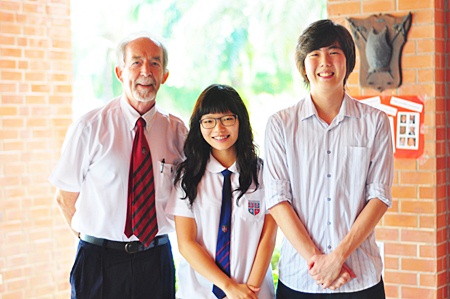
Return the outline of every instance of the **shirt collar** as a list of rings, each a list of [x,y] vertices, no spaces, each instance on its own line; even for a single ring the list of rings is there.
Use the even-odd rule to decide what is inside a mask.
[[[124,117],[130,130],[132,130],[135,128],[136,122],[140,117],[144,118],[146,122],[146,126],[150,126],[152,122],[156,113],[156,102],[155,104],[148,112],[141,116],[134,108],[129,104],[125,97],[125,95],[122,95],[120,101],[120,106],[123,112]]]
[[[341,114],[346,117],[355,118],[361,118],[361,112],[358,108],[357,105],[357,101],[346,93],[345,94],[344,99],[339,114]]]
[[[225,167],[216,160],[212,154],[210,154],[210,157],[209,162],[206,167],[206,170],[213,173],[219,173],[226,169]],[[237,173],[237,169],[236,162],[235,162],[228,168],[231,172],[236,173]]]
[[[340,110],[338,114],[337,119],[339,121],[343,120],[345,117],[349,117],[360,118],[361,116],[359,109],[357,109],[356,105],[356,101],[346,93],[344,93],[344,98]],[[302,108],[300,117],[302,120],[310,117],[316,115],[319,119],[317,111],[313,102],[310,94],[309,93],[305,100],[304,104],[305,106],[303,110]]]
[[[310,94],[308,94],[305,99],[304,104],[304,109],[301,109],[300,115],[300,119],[303,120],[310,117],[314,115],[317,115],[317,111],[313,102]]]

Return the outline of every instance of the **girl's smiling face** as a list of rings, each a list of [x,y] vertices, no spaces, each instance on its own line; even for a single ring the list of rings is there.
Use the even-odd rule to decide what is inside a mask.
[[[215,122],[215,126],[210,129],[206,129],[200,124],[201,133],[205,141],[211,146],[211,150],[212,154],[216,159],[220,160],[226,156],[230,159],[236,159],[236,153],[235,144],[238,138],[239,132],[239,120],[237,117],[234,124],[229,126],[224,126],[220,120],[223,116],[235,116],[232,112],[229,111],[224,113],[216,113],[206,114],[201,117],[201,120],[209,119],[213,119]]]

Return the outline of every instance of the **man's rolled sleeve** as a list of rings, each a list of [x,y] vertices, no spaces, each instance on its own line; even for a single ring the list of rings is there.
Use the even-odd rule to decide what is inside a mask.
[[[390,185],[373,183],[367,186],[367,199],[369,200],[374,198],[378,198],[379,199],[383,202],[389,207],[393,206],[392,205],[392,200],[391,187]]]
[[[286,163],[287,159],[286,154],[284,134],[284,126],[282,120],[279,115],[272,115],[267,122],[265,134],[265,150],[266,154],[263,174],[267,209],[269,209],[278,204],[285,201],[292,203],[292,194],[290,185],[288,169]]]
[[[265,183],[266,206],[268,210],[269,209],[278,204],[282,202],[287,201],[291,204],[292,202],[292,198],[289,181],[276,180],[272,180]]]
[[[366,190],[366,199],[369,200],[373,198],[377,198],[384,202],[388,207],[392,207],[392,186],[394,171],[393,165],[394,161],[393,147],[390,127],[388,118],[386,114],[380,113],[377,123],[379,126],[377,133],[374,139],[375,141],[373,146],[374,150],[371,159],[371,166],[368,175]]]

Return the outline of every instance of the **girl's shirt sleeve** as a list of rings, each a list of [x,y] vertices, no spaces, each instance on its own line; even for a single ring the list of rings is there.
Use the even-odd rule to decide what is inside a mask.
[[[184,199],[185,193],[182,189],[178,183],[173,190],[171,194],[170,199],[166,207],[166,212],[168,215],[168,217],[173,219],[173,216],[181,216],[190,218],[194,218],[194,214],[192,209],[190,206],[188,198]]]

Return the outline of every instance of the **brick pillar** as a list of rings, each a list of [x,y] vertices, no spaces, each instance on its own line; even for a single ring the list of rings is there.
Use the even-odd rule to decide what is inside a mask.
[[[380,93],[373,89],[363,88],[359,85],[359,58],[355,70],[349,79],[349,93],[355,96],[371,95],[390,96],[414,95],[423,97],[425,109],[424,131],[425,141],[424,154],[416,159],[396,159],[394,185],[393,189],[394,203],[377,227],[377,240],[384,243],[384,254],[385,270],[384,279],[388,298],[449,298],[449,241],[449,205],[448,201],[450,192],[449,165],[450,115],[449,92],[450,65],[448,52],[450,48],[449,43],[449,9],[447,0],[428,1],[394,0],[358,0],[352,1],[328,0],[328,14],[330,18],[350,28],[345,18],[365,18],[371,15],[380,13],[398,16],[412,13],[412,25],[404,48],[401,63],[404,83],[397,89],[386,90]]]
[[[70,18],[70,0],[48,0],[32,1],[0,0],[0,154],[0,297],[4,299],[13,298],[70,298],[68,277],[75,250],[74,241],[53,199],[54,191],[47,179],[56,162],[66,130],[71,121],[72,85],[72,64]]]
[[[444,43],[444,51],[445,55],[442,55],[444,60],[443,65],[445,76],[443,89],[445,93],[443,100],[445,103],[445,134],[444,141],[446,138],[446,156],[444,160],[445,164],[447,181],[446,192],[446,204],[447,212],[446,210],[447,233],[446,231],[447,239],[447,262],[443,265],[447,265],[447,276],[442,278],[447,285],[447,298],[450,297],[450,226],[450,184],[447,182],[450,182],[450,83],[449,85],[450,79],[450,2],[445,1],[443,21],[442,21],[444,29],[444,38],[442,42]]]
[[[444,161],[446,169],[446,181],[450,182],[450,110],[450,83],[449,85],[450,77],[450,5],[447,0],[446,6],[444,8],[444,20],[445,34],[444,39],[445,47],[444,47],[446,55],[445,56],[445,67],[444,65],[445,78],[444,82],[445,88],[445,95],[443,100],[445,103],[445,117],[446,147],[446,151],[447,155]],[[448,212],[450,209],[450,184],[447,182],[446,195],[447,193],[446,204],[446,220],[447,226],[446,233],[447,237],[446,260],[447,274],[444,281],[447,283],[447,297],[450,296],[450,226],[450,212]]]

